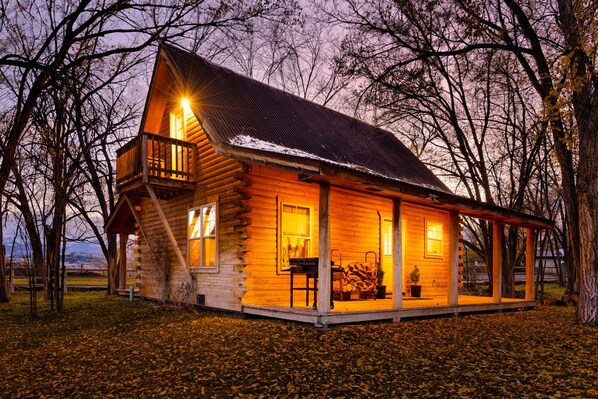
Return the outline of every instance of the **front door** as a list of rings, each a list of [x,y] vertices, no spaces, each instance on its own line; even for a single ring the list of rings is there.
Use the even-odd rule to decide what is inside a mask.
[[[177,111],[170,113],[170,137],[179,140],[185,140],[185,124],[183,107]],[[183,149],[183,147],[179,145],[171,145],[171,160],[170,170],[178,172],[183,172],[185,159]],[[176,173],[174,173],[171,177],[176,179],[183,178],[183,176]]]
[[[387,287],[387,292],[392,292],[394,284],[393,249],[393,242],[392,219],[384,219],[382,225],[383,250],[382,267],[385,273],[383,282]],[[402,237],[402,262],[403,267],[402,269],[403,289],[404,291],[406,282],[405,277],[405,267],[406,221],[402,219],[401,223]]]

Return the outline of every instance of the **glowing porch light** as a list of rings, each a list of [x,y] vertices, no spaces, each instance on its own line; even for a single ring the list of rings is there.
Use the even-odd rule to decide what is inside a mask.
[[[188,98],[184,97],[181,100],[181,104],[185,111],[190,110],[190,100]]]

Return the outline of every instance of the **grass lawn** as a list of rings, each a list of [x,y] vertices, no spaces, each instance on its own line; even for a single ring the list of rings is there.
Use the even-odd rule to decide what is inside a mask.
[[[243,398],[274,397],[355,398],[428,397],[447,398],[598,397],[598,329],[575,323],[573,308],[541,307],[535,310],[432,319],[338,327],[318,332],[313,326],[261,319],[248,319],[196,310],[161,307],[145,302],[129,302],[120,298],[108,297],[102,292],[67,293],[64,315],[49,313],[46,303],[40,303],[39,317],[31,320],[26,316],[28,309],[28,293],[17,293],[10,304],[0,304],[0,398],[38,397],[140,397]]]
[[[565,287],[559,285],[555,283],[544,283],[544,293],[543,300],[552,300],[561,299],[561,298],[565,292]],[[464,287],[461,293],[469,295],[488,296],[492,296],[489,285],[487,284],[478,284],[473,287]],[[525,284],[515,284],[515,298],[524,298],[526,289]],[[539,298],[539,292],[536,297]]]

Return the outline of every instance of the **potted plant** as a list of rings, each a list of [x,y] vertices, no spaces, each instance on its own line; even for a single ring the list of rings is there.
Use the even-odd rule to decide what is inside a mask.
[[[421,286],[419,285],[418,284],[420,280],[420,272],[417,266],[418,265],[414,265],[414,268],[410,274],[410,279],[411,283],[412,283],[410,287],[411,291],[411,296],[413,297],[417,297],[417,298],[421,297]]]
[[[386,287],[383,283],[383,278],[385,273],[380,264],[381,263],[377,263],[376,274],[377,285],[376,286],[376,298],[381,299],[385,299],[386,295]]]

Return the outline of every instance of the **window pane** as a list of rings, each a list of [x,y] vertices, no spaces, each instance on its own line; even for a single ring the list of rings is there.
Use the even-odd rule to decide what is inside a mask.
[[[202,240],[204,245],[203,264],[202,266],[211,267],[215,266],[216,248],[215,242],[215,238],[206,238]]]
[[[310,257],[310,236],[311,232],[310,221],[310,208],[293,205],[283,204],[281,208],[280,221],[281,221],[280,244],[280,260],[279,269],[285,269],[289,267],[289,258]]]
[[[210,205],[202,208],[203,218],[203,224],[202,237],[210,236],[215,236],[216,218],[216,205]]]
[[[309,208],[299,207],[291,205],[283,205],[282,216],[282,234],[286,235],[308,237],[310,232],[310,212]]]
[[[392,227],[392,223],[388,221],[385,220],[383,224],[383,238],[384,256],[388,256],[392,255],[392,244],[393,240]]]
[[[190,240],[189,243],[189,266],[192,267],[196,267],[200,266],[200,240]]]
[[[426,222],[427,230],[427,237],[426,250],[428,255],[442,255],[443,229],[442,223],[434,222]]]
[[[190,211],[189,212],[189,238],[199,238],[200,236],[201,229],[200,220],[200,214],[199,210],[192,210]]]
[[[441,241],[439,240],[430,240],[432,239],[428,240],[428,253],[431,254],[441,254]]]

